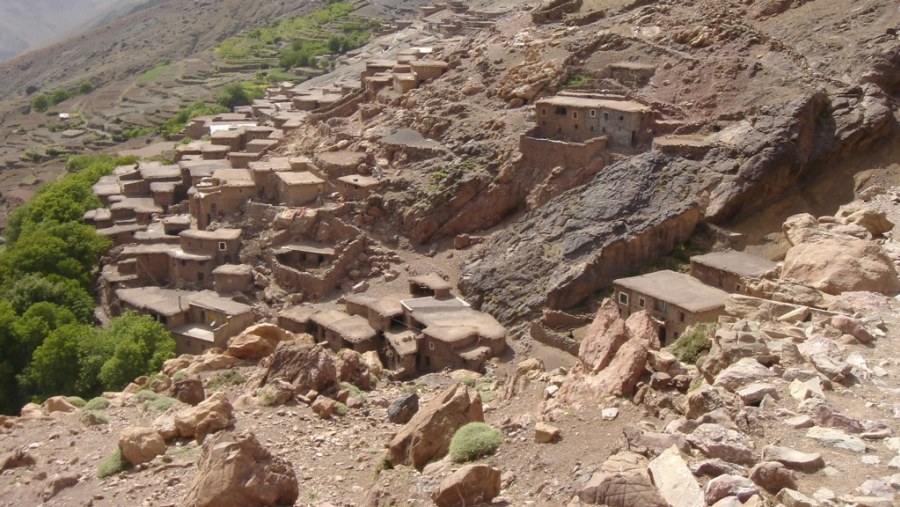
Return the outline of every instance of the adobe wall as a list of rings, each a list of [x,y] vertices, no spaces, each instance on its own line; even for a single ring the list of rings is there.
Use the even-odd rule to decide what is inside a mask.
[[[532,12],[532,21],[536,24],[543,24],[561,20],[566,14],[578,11],[582,5],[582,0],[554,0],[546,4],[543,4]]]
[[[708,266],[692,262],[690,274],[705,284],[710,286],[719,288],[728,292],[742,292],[739,288],[743,289],[743,285],[740,276],[735,274]]]
[[[581,143],[531,137],[529,132],[520,137],[519,149],[526,164],[535,168],[550,169],[560,166],[568,169],[587,166],[594,159],[604,152],[606,148],[606,138],[598,137]]]
[[[539,322],[532,322],[530,329],[530,336],[537,341],[561,350],[573,355],[577,356],[579,351],[579,343],[567,336],[555,332],[546,328]]]
[[[367,241],[363,235],[346,245],[342,251],[336,256],[327,272],[320,276],[310,273],[300,271],[280,263],[274,254],[268,253],[269,260],[276,283],[283,288],[292,292],[302,292],[312,298],[319,299],[336,287],[352,268],[357,261],[359,255],[365,252]]]

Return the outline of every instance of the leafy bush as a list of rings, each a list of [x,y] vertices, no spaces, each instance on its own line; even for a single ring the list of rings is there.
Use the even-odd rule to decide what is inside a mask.
[[[349,409],[347,405],[343,403],[339,402],[335,404],[334,411],[338,416],[345,416],[349,411]]]
[[[712,323],[702,323],[693,326],[686,330],[669,348],[670,351],[679,361],[690,364],[695,364],[700,357],[702,353],[709,350],[711,345],[711,338],[715,330],[715,325]]]
[[[216,103],[224,108],[231,110],[237,106],[250,105],[254,99],[262,98],[264,94],[264,89],[251,83],[241,82],[243,83],[230,83],[224,86],[216,95]]]
[[[104,410],[110,406],[110,402],[106,398],[100,397],[95,397],[88,401],[84,407],[85,411],[91,411]]]
[[[172,375],[172,379],[173,383],[178,382],[187,378],[189,373],[185,370],[179,370]]]
[[[98,466],[97,473],[97,478],[103,478],[120,473],[132,467],[132,466],[122,455],[121,450],[117,448],[113,453],[109,456]]]
[[[136,397],[141,401],[146,402],[150,401],[154,401],[160,398],[160,395],[152,391],[146,389],[142,389],[136,393]]]
[[[471,422],[459,428],[453,436],[450,444],[449,453],[454,462],[461,463],[470,461],[494,453],[501,443],[501,431],[483,422]]]
[[[76,407],[80,408],[84,408],[85,407],[87,402],[83,398],[76,396],[69,396],[65,398],[68,402]]]
[[[46,112],[49,108],[51,104],[49,99],[46,95],[42,94],[37,94],[34,98],[31,106],[34,111],[41,113]]]

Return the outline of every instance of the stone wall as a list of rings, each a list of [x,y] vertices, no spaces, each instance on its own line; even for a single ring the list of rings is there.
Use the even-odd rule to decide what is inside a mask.
[[[561,350],[573,355],[577,356],[579,349],[579,343],[570,337],[560,334],[546,328],[539,322],[532,322],[530,329],[530,336],[537,341]]]
[[[346,245],[343,250],[339,253],[328,270],[320,275],[298,270],[280,263],[275,255],[269,253],[273,275],[277,284],[284,289],[293,292],[301,292],[311,298],[317,299],[322,297],[337,286],[358,260],[358,256],[365,252],[367,241],[365,236],[361,236]]]
[[[582,142],[571,142],[531,137],[529,132],[520,137],[519,149],[523,156],[524,162],[527,166],[546,169],[561,166],[565,168],[583,167],[589,165],[591,161],[599,156],[605,151],[607,143],[606,137],[598,137]]]
[[[578,11],[582,5],[582,0],[551,0],[553,1],[541,5],[532,12],[532,21],[536,24],[543,24],[561,20],[566,14]]]

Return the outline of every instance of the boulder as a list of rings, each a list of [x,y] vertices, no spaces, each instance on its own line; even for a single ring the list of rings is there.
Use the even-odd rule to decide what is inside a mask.
[[[247,328],[239,335],[232,338],[229,343],[226,354],[243,359],[259,359],[269,355],[274,351],[277,344],[283,341],[299,340],[310,344],[314,343],[313,339],[308,335],[303,334],[299,336],[276,325],[269,323],[259,323]]]
[[[657,456],[666,449],[674,446],[684,452],[688,452],[690,448],[685,439],[684,435],[679,434],[661,433],[648,430],[635,426],[628,425],[623,428],[623,433],[626,440],[627,450],[649,457]]]
[[[885,212],[862,208],[851,213],[840,220],[844,224],[861,226],[874,238],[880,237],[893,229],[894,225],[887,217]]]
[[[397,434],[389,443],[389,460],[395,465],[401,464],[412,466],[420,469],[430,461],[443,457],[448,451],[451,438],[457,429],[470,422],[484,422],[484,417],[480,395],[471,393],[464,384],[456,384],[442,392],[425,404]]]
[[[324,392],[337,386],[337,375],[334,358],[320,346],[307,344],[301,341],[285,341],[278,344],[274,353],[270,356],[268,367],[260,380],[260,386],[279,378],[292,384],[296,393],[305,393],[311,390],[319,392]]]
[[[874,337],[866,328],[862,321],[845,315],[836,315],[831,317],[829,324],[842,333],[851,335],[861,343],[867,344],[873,341]]]
[[[740,432],[715,424],[708,423],[699,425],[687,438],[688,443],[709,458],[719,458],[732,463],[747,465],[752,465],[754,461],[751,442]]]
[[[749,477],[755,484],[772,494],[777,494],[781,489],[788,488],[796,489],[796,481],[794,475],[786,466],[779,462],[775,461],[764,461],[757,464],[751,469]]]
[[[134,465],[145,463],[150,461],[157,456],[166,453],[166,445],[164,440],[155,429],[146,427],[126,427],[119,434],[118,446],[125,460]]]
[[[349,382],[364,390],[368,390],[372,388],[372,383],[368,368],[358,352],[348,349],[342,349],[337,354],[335,361],[335,366],[337,379],[342,382]]]
[[[265,449],[249,431],[235,434],[229,432],[216,435],[204,444],[198,464],[198,469],[183,503],[186,507],[242,507],[287,506],[294,505],[299,495],[299,486],[291,464],[282,458],[274,456]]]
[[[742,407],[743,403],[738,396],[720,387],[712,387],[706,386],[693,391],[687,395],[683,404],[680,409],[687,419],[696,419],[710,412],[720,409],[724,410],[731,415],[735,415]]]
[[[766,383],[754,383],[746,387],[740,389],[736,392],[745,405],[755,405],[760,403],[767,395],[774,399],[778,399],[778,393],[774,386]]]
[[[808,430],[806,436],[815,440],[824,445],[841,449],[844,449],[863,454],[866,450],[866,444],[858,437],[849,435],[838,429],[815,426]]]
[[[206,396],[202,381],[199,376],[193,375],[175,381],[172,387],[172,397],[184,403],[195,406],[204,400]]]
[[[790,469],[812,474],[825,466],[824,458],[818,453],[808,453],[789,448],[772,445],[768,445],[763,450],[762,456],[764,461],[773,461],[781,463]]]
[[[612,455],[601,464],[600,471],[616,474],[620,473],[643,472],[647,469],[649,463],[646,457],[637,453],[629,451],[624,451]]]
[[[730,365],[723,370],[717,375],[713,385],[723,388],[733,393],[740,388],[751,383],[766,380],[776,377],[777,375],[761,364],[754,358],[749,357],[745,357]]]
[[[179,436],[186,438],[194,438],[201,443],[207,435],[234,426],[233,407],[224,393],[218,391],[196,406],[184,409],[174,415],[174,424]]]
[[[311,405],[311,409],[322,419],[329,419],[334,415],[337,403],[335,400],[324,396],[318,396]]]
[[[280,406],[286,404],[294,398],[294,390],[291,384],[281,379],[275,379],[260,389],[257,395],[258,400],[262,405],[269,406]]]
[[[636,506],[649,507],[668,507],[668,504],[658,493],[646,473],[636,472],[613,473],[609,472],[598,472],[593,475],[577,494],[581,502],[592,505],[603,505],[609,507],[632,507]]]
[[[30,466],[36,465],[36,459],[23,449],[15,449],[0,456],[0,472],[9,469]]]
[[[63,474],[65,475],[55,474],[49,481],[47,485],[41,493],[40,498],[45,502],[49,501],[63,490],[76,486],[79,482],[79,475],[75,474]]]
[[[705,506],[704,494],[691,471],[684,460],[679,450],[673,446],[663,452],[649,464],[648,470],[659,494],[671,507],[701,507]]]
[[[645,370],[649,351],[660,349],[658,335],[654,325],[645,311],[634,313],[625,321],[618,317],[618,311],[612,303],[604,302],[582,343],[579,352],[579,361],[565,378],[555,398],[549,401],[547,408],[578,405],[588,400],[596,400],[609,395],[620,396],[633,394],[638,381]]]
[[[368,351],[362,354],[362,360],[371,375],[372,375],[379,379],[383,377],[384,373],[384,367],[376,351]]]
[[[746,478],[734,475],[721,475],[709,481],[706,486],[705,491],[705,495],[707,504],[712,505],[724,498],[732,496],[736,497],[742,502],[747,500],[758,493],[758,488],[752,481]]]
[[[543,422],[536,422],[534,429],[534,439],[535,443],[553,443],[559,440],[561,433],[560,429]]]
[[[419,409],[419,398],[417,393],[413,392],[404,394],[395,400],[388,408],[388,421],[397,424],[406,424],[416,413]]]
[[[74,412],[78,410],[78,408],[72,404],[63,396],[55,396],[47,399],[42,405],[47,413],[60,412]]]
[[[846,291],[865,291],[894,294],[900,291],[900,281],[890,258],[881,246],[870,241],[846,237],[821,239],[814,242],[805,242],[792,247],[787,252],[782,268],[781,277],[809,285],[826,293],[836,295]]]
[[[786,507],[818,507],[819,503],[798,491],[789,488],[785,488],[780,491],[776,498],[780,503]]]
[[[43,408],[39,405],[35,403],[29,403],[24,404],[20,411],[20,417],[24,419],[31,419],[42,418],[45,414]]]
[[[754,358],[757,362],[767,365],[773,364],[777,358],[772,354],[760,333],[750,328],[745,320],[734,324],[730,329],[721,326],[712,337],[710,352],[698,367],[711,382],[722,370],[744,358]],[[729,305],[742,299],[739,295],[733,295],[728,298]]]
[[[489,502],[501,492],[501,471],[486,464],[475,464],[466,466],[458,470],[446,478],[441,484],[439,488],[432,496],[434,503],[439,507],[465,507],[479,504],[483,502]]]

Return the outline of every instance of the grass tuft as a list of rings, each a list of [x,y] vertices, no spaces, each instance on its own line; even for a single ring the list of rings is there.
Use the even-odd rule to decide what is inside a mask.
[[[82,398],[77,396],[69,396],[65,398],[68,402],[76,407],[80,408],[84,408],[87,402]]]
[[[83,408],[88,411],[104,410],[110,406],[110,401],[102,397],[95,397],[88,401]]]
[[[109,456],[98,466],[97,473],[97,478],[103,478],[120,473],[132,467],[132,465],[121,455],[121,450],[117,448],[113,453]]]
[[[703,323],[692,326],[687,330],[669,347],[669,351],[681,362],[689,364],[695,364],[702,354],[710,349],[711,343],[711,338],[715,330],[715,324],[711,323]]]

